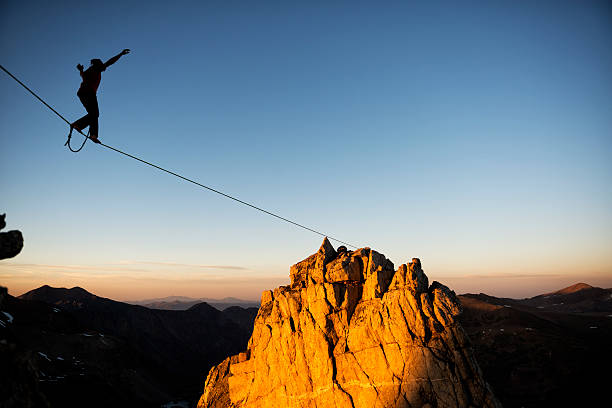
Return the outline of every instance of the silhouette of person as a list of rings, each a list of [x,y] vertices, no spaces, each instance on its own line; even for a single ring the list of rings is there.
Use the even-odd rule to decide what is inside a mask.
[[[84,67],[80,64],[76,65],[82,78],[82,82],[78,91],[77,95],[87,112],[87,114],[71,124],[71,128],[81,131],[88,126],[90,127],[89,134],[89,138],[96,143],[100,143],[98,136],[98,123],[99,111],[96,93],[101,81],[101,73],[111,65],[118,61],[120,57],[129,53],[130,49],[125,49],[104,63],[99,59],[92,59],[90,67],[84,71]]]

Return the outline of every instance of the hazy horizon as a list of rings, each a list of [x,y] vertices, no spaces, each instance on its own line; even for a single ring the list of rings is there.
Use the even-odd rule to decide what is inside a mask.
[[[8,285],[9,294],[17,296],[45,285],[56,287],[72,288],[78,286],[96,295],[120,301],[135,301],[171,297],[186,297],[194,299],[205,298],[220,300],[227,297],[232,297],[247,301],[259,301],[263,290],[272,290],[278,286],[290,284],[288,267],[285,278],[268,276],[267,278],[254,281],[245,277],[239,281],[222,283],[222,292],[215,286],[206,287],[206,282],[195,286],[193,281],[183,280],[173,282],[175,287],[191,286],[179,293],[176,289],[167,290],[169,282],[149,278],[137,279],[127,284],[122,279],[113,281],[113,276],[104,276],[101,283],[91,279],[91,275],[86,275],[80,279],[52,279],[30,287],[27,280],[12,286]],[[430,283],[437,280],[448,286],[458,294],[473,293],[483,293],[498,297],[525,298],[559,290],[577,283],[586,283],[594,287],[612,288],[612,277],[607,274],[514,274],[510,273],[502,274],[472,274],[449,276],[433,275],[424,267],[425,272],[428,276]],[[15,264],[13,266],[0,264],[0,276],[8,276],[2,273],[4,269],[20,269],[32,266]],[[136,287],[142,291],[137,295],[131,295]],[[142,289],[143,284],[150,285],[151,289]],[[9,279],[18,283],[18,279]],[[1,285],[7,285],[2,280]]]
[[[81,79],[75,66],[99,57],[105,61],[127,47],[132,50],[104,72],[98,93],[101,141],[353,245],[371,247],[399,265],[419,256],[430,281],[440,280],[458,293],[483,292],[497,296],[526,297],[581,282],[612,287],[612,7],[609,1],[459,2],[414,3],[392,1],[380,4],[343,1],[328,3],[185,1],[178,6],[167,2],[78,2],[70,0],[57,3],[7,1],[0,6],[1,63],[71,121],[85,114],[76,94]],[[90,143],[77,155],[63,147],[69,127],[5,74],[0,71],[1,213],[7,213],[7,230],[21,229],[26,244],[17,258],[0,261],[0,283],[16,294],[42,285],[81,286],[101,296],[127,300],[176,294],[195,297],[259,299],[261,292],[289,282],[289,266],[316,252],[323,238]]]

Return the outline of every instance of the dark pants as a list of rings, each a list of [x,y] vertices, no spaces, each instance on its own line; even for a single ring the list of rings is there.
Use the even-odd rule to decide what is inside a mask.
[[[79,130],[83,130],[85,127],[90,126],[90,131],[89,129],[90,136],[98,137],[98,122],[99,112],[97,99],[95,91],[78,90],[77,95],[87,112],[87,114],[73,123],[73,127]]]

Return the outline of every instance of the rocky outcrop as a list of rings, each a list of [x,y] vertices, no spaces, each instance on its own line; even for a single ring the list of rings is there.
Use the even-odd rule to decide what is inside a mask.
[[[19,254],[23,247],[23,237],[21,232],[17,230],[14,230],[6,232],[0,232],[0,259],[12,258]],[[5,219],[6,214],[2,214],[0,217],[0,230],[6,226]]]
[[[393,264],[381,254],[368,248],[337,253],[326,238],[318,252],[290,268],[291,284],[262,293],[261,304],[246,351],[230,357],[210,370],[198,407],[471,407],[498,407],[499,404],[486,383],[474,358],[466,335],[456,319],[460,312],[460,303],[452,290],[437,282],[430,285],[417,258],[395,270]]]

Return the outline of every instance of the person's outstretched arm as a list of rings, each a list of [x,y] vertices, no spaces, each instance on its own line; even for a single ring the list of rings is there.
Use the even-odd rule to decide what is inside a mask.
[[[104,67],[107,68],[111,65],[118,61],[120,57],[129,53],[131,51],[128,49],[124,49],[124,50],[104,63]]]
[[[76,66],[79,72],[81,77],[83,77],[83,69],[84,69],[83,65],[79,64],[76,65],[78,66]]]

